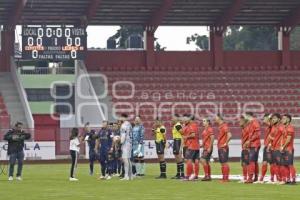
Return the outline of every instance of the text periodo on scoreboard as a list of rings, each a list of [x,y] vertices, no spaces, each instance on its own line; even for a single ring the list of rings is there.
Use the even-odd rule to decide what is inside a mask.
[[[45,26],[37,27],[33,27],[23,26],[22,31],[22,58],[25,59],[48,60],[64,60],[77,59],[81,60],[84,59],[84,56],[87,49],[87,34],[85,28],[77,27],[49,27]]]

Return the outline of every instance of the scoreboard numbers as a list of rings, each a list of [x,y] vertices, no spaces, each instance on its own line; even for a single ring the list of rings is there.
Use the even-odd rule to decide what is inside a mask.
[[[84,56],[87,49],[87,36],[85,28],[79,27],[75,27],[53,26],[52,27],[46,26],[23,26],[22,31],[22,59],[57,60],[82,59],[84,59]]]

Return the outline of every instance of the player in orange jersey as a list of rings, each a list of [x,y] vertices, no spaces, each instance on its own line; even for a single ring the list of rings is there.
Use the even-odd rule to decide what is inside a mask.
[[[281,171],[282,176],[282,180],[281,184],[286,184],[284,183],[291,184],[296,184],[296,172],[295,168],[293,164],[294,154],[294,146],[295,130],[293,126],[291,123],[292,119],[291,115],[287,114],[284,114],[282,118],[282,125],[283,123],[285,129],[284,132],[281,143],[281,148],[280,150],[282,154]]]
[[[227,123],[225,123],[223,117],[219,114],[218,114],[215,119],[215,120],[219,127],[218,142],[217,147],[218,145],[218,149],[219,161],[221,164],[221,168],[223,177],[221,181],[222,182],[229,182],[229,180],[230,168],[228,164],[229,154],[229,142],[232,136],[232,134],[231,134]]]
[[[209,119],[205,118],[204,120],[203,118],[203,123],[204,129],[202,133],[202,143],[201,148],[202,146],[203,150],[200,161],[203,166],[205,177],[201,180],[204,181],[211,181],[211,172],[210,159],[213,151],[214,135],[213,130],[211,126],[211,123]]]
[[[248,122],[247,129],[249,136],[248,141],[244,144],[246,148],[249,148],[249,156],[248,175],[248,180],[244,183],[252,183],[258,180],[258,175],[259,171],[258,160],[259,152],[261,144],[260,141],[260,125],[258,121],[254,116],[252,112],[246,112],[245,116]]]
[[[187,147],[186,154],[185,159],[186,157],[186,176],[185,180],[190,180],[190,181],[194,180],[198,180],[199,170],[199,157],[200,153],[199,132],[199,128],[196,122],[194,122],[194,117],[189,115],[185,115],[184,118],[184,123],[185,125],[183,129],[183,137],[186,142]]]
[[[246,144],[249,139],[249,129],[248,122],[244,116],[241,116],[240,119],[239,124],[240,122],[240,127],[242,128],[241,141],[242,150],[241,155],[241,162],[243,174],[243,179],[241,182],[243,183],[247,181],[248,177],[248,173],[249,157],[249,148]]]
[[[272,128],[271,121],[272,114],[265,114],[263,118],[263,122],[265,126],[264,133],[264,144],[263,157],[263,161],[261,169],[261,175],[259,181],[256,183],[262,183],[264,182],[264,178],[267,172],[268,167],[268,163],[270,165],[270,169],[271,177],[274,177],[274,171],[272,167],[272,153],[271,149],[268,149],[269,140],[269,136]]]

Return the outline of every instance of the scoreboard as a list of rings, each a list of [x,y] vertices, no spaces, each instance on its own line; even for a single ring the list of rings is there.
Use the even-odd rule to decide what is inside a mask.
[[[77,27],[55,26],[52,27],[48,26],[22,26],[22,59],[51,60],[65,60],[76,59],[83,60],[85,53],[87,49],[87,36],[86,29],[81,27]]]

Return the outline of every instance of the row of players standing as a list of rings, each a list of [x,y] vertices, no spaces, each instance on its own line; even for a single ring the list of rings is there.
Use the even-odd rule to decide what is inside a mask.
[[[181,179],[189,181],[198,180],[200,163],[202,164],[205,175],[203,181],[211,181],[211,172],[210,159],[213,151],[214,135],[212,125],[210,119],[206,118],[202,121],[204,129],[201,135],[202,143],[200,144],[199,126],[195,121],[193,116],[187,114],[183,116],[175,115],[172,120],[173,124],[172,132],[173,140],[173,152],[177,165],[177,174],[171,179]],[[222,173],[223,177],[221,181],[226,183],[229,179],[229,175],[230,169],[228,164],[229,152],[229,142],[232,136],[229,130],[228,124],[224,122],[222,115],[218,115],[214,118],[219,127],[218,142],[217,144],[218,148],[219,160],[221,164]],[[153,131],[155,139],[156,147],[160,168],[160,175],[156,179],[167,179],[166,171],[167,165],[164,157],[166,145],[166,129],[161,120],[157,118]],[[200,148],[203,148],[202,153],[200,157]],[[186,174],[184,168],[184,162],[186,165]]]
[[[258,180],[259,172],[258,158],[261,145],[260,138],[261,134],[259,121],[254,116],[252,112],[248,112],[240,118],[240,125],[242,129],[241,138],[242,149],[241,156],[243,175],[242,183],[264,183],[264,178],[266,174],[268,165],[270,165],[271,178],[269,183],[286,184],[296,184],[296,171],[293,164],[294,156],[294,142],[295,132],[294,128],[291,124],[292,118],[290,114],[281,115],[276,113],[274,114],[266,114],[263,120],[266,127],[264,133],[265,135],[264,140],[263,163],[261,169],[261,175]],[[213,153],[214,135],[210,119],[203,119],[203,125],[204,129],[201,135],[201,145],[198,125],[194,120],[193,116],[185,115],[181,117],[176,114],[173,118],[173,127],[172,131],[173,139],[173,152],[177,165],[177,173],[173,179],[182,179],[191,181],[198,179],[199,171],[199,163],[203,164],[204,177],[201,181],[211,181],[211,175],[210,159]],[[230,167],[228,163],[229,153],[229,143],[232,136],[228,125],[219,113],[215,118],[218,128],[218,133],[217,144],[219,161],[221,164],[222,177],[221,182],[229,182]],[[166,130],[161,120],[157,119],[153,132],[155,136],[156,147],[161,173],[158,179],[167,179],[166,172],[167,165],[164,156],[164,152],[166,145]],[[186,176],[184,172],[184,160],[186,164]],[[200,157],[200,148],[203,149]]]
[[[142,125],[140,117],[136,117],[133,124],[127,121],[128,116],[124,114],[119,118],[118,122],[109,124],[108,121],[103,121],[102,124],[101,129],[97,132],[89,127],[89,123],[85,123],[83,138],[88,143],[89,149],[89,159],[90,175],[93,175],[94,171],[94,162],[99,160],[101,168],[101,174],[99,179],[104,180],[108,180],[112,178],[112,176],[118,176],[124,180],[131,180],[135,176],[144,176],[145,171],[144,154],[144,138],[145,130],[143,125]],[[71,175],[70,180],[76,180],[72,171],[73,166],[71,168]]]

